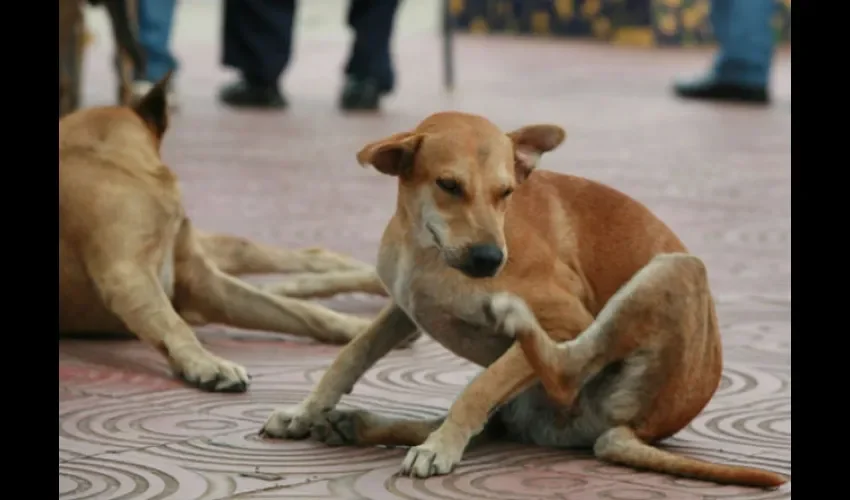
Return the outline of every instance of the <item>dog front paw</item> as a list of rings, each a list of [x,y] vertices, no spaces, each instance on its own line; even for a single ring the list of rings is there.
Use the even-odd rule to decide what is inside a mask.
[[[489,296],[484,302],[484,315],[491,322],[491,326],[499,333],[513,338],[524,331],[532,331],[536,326],[536,320],[533,313],[524,300],[515,295],[503,292]]]
[[[439,439],[429,439],[421,445],[410,448],[402,464],[400,472],[403,475],[418,478],[426,478],[439,475],[449,474],[460,461],[462,457],[463,447],[454,446]]]
[[[322,412],[313,410],[303,403],[292,407],[278,409],[274,411],[262,428],[259,433],[262,436],[284,439],[291,439],[295,440],[304,439],[310,436],[311,430],[318,419],[322,418]]]
[[[261,436],[285,439],[300,440],[306,438],[332,446],[352,445],[357,443],[357,430],[362,423],[361,412],[356,410],[345,410],[313,411],[303,403],[294,407],[275,410],[259,433]]]
[[[246,392],[250,382],[250,376],[244,367],[216,356],[204,350],[188,356],[181,356],[180,360],[171,359],[172,364],[177,375],[188,383],[205,391],[218,392]]]

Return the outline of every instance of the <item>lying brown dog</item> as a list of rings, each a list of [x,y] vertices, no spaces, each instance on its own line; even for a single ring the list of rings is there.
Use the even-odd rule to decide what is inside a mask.
[[[505,134],[485,118],[459,113],[436,113],[411,132],[403,132],[366,146],[358,155],[359,162],[399,179],[398,208],[386,229],[380,246],[378,272],[393,300],[367,331],[345,347],[309,396],[297,406],[275,411],[260,432],[270,436],[298,439],[308,436],[332,444],[411,446],[401,472],[419,477],[450,473],[475,435],[500,435],[523,442],[557,447],[592,447],[598,458],[635,467],[726,483],[771,487],[787,482],[783,476],[755,469],[713,464],[671,454],[647,444],[669,437],[686,426],[707,404],[721,381],[721,342],[705,269],[699,258],[689,255],[680,240],[642,204],[613,189],[585,179],[543,171],[531,175],[541,155],[557,147],[566,135],[558,125],[533,125]],[[418,327],[456,354],[487,368],[456,399],[445,418],[419,421],[395,420],[365,411],[340,411],[333,408],[371,365]]]
[[[194,229],[183,208],[177,179],[160,158],[160,142],[167,128],[166,77],[134,107],[107,107],[82,109],[59,120],[59,318],[61,332],[131,332],[166,355],[177,375],[208,391],[245,391],[250,380],[244,368],[214,355],[202,347],[188,323],[216,322],[244,328],[296,334],[331,343],[346,343],[369,325],[368,320],[339,313],[309,302],[274,295],[234,278],[231,274],[294,272],[324,273],[273,288],[272,292],[304,297],[326,296],[345,291],[384,292],[372,268],[356,260],[321,249],[294,251],[272,248],[233,236],[203,233]]]

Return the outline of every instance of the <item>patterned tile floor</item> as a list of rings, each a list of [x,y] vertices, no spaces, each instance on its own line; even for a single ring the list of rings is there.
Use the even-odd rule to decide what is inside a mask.
[[[458,40],[459,90],[448,96],[439,86],[440,50],[422,3],[406,3],[396,47],[401,85],[380,116],[342,116],[333,108],[347,41],[340,27],[343,5],[329,0],[306,2],[295,65],[285,82],[294,107],[284,114],[236,112],[221,108],[214,100],[215,90],[227,77],[217,66],[218,6],[196,1],[184,1],[175,45],[184,65],[179,88],[183,103],[165,145],[164,157],[183,179],[187,207],[198,225],[287,246],[324,245],[373,262],[378,238],[393,206],[394,186],[390,180],[356,166],[352,154],[366,141],[409,127],[434,110],[453,108],[484,113],[506,128],[539,121],[561,122],[569,132],[567,144],[544,160],[544,167],[599,179],[631,194],[658,212],[708,264],[722,324],[726,364],[722,385],[709,407],[686,429],[665,444],[678,452],[727,463],[752,464],[790,474],[791,433],[790,264],[790,57],[780,54],[774,76],[776,105],[764,110],[677,102],[667,94],[670,77],[702,69],[711,55],[703,51],[650,51],[548,41],[466,38]],[[419,481],[394,476],[404,452],[379,449],[334,449],[303,442],[259,441],[255,433],[273,407],[297,402],[308,392],[338,349],[259,333],[205,327],[199,334],[211,350],[248,366],[255,378],[249,394],[212,395],[185,388],[171,379],[162,358],[134,340],[60,340],[59,349],[59,497],[63,499],[453,499],[790,499],[790,486],[771,492],[688,481],[601,464],[586,454],[499,445],[472,452],[452,476]],[[438,415],[477,370],[424,339],[411,350],[394,353],[372,370],[344,404],[400,415]],[[86,95],[89,104],[108,102],[114,93],[105,27],[98,12],[92,19],[98,39],[89,54]],[[375,314],[383,300],[348,295],[327,302],[339,309],[366,315]]]

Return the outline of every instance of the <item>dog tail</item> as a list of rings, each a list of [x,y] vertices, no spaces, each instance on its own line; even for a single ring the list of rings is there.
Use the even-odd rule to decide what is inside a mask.
[[[696,459],[681,456],[650,446],[639,439],[632,430],[626,427],[617,427],[608,431],[598,438],[594,446],[594,453],[600,459],[636,468],[725,484],[771,488],[775,488],[787,482],[789,478],[769,471],[746,467],[715,464]]]

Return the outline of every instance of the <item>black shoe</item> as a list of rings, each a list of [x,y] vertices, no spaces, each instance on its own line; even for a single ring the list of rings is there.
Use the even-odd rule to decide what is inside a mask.
[[[274,85],[263,86],[251,84],[243,80],[224,86],[219,93],[219,99],[224,103],[236,107],[266,108],[269,109],[282,109],[287,107],[288,103],[285,98]]]
[[[379,109],[380,98],[387,92],[380,88],[377,81],[371,78],[361,79],[354,77],[349,77],[347,80],[342,92],[339,105],[341,109],[348,111],[374,111]]]
[[[684,98],[723,101],[756,104],[768,104],[770,100],[766,87],[748,86],[718,82],[710,78],[705,78],[687,82],[679,82],[674,85],[674,91],[677,96]]]

